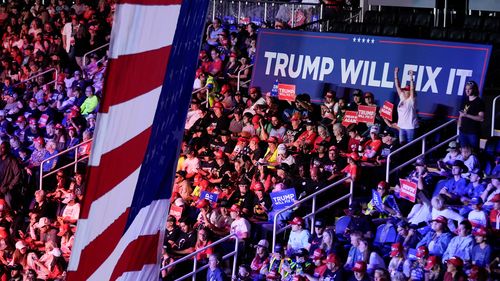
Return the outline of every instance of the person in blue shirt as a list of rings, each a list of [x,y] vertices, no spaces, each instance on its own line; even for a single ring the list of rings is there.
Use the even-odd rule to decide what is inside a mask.
[[[467,172],[468,170],[467,168],[461,160],[455,160],[451,165],[452,177],[446,181],[443,188],[438,192],[445,197],[448,204],[456,204],[460,202],[461,197],[466,195],[467,191],[466,189],[467,183],[466,179],[462,178],[461,174]]]
[[[442,257],[449,243],[452,238],[452,234],[449,231],[447,227],[448,221],[446,217],[442,216],[438,216],[433,220],[431,222],[431,229],[416,246],[419,247],[424,245],[428,245],[429,251],[431,255]]]
[[[471,254],[472,248],[474,244],[474,240],[471,234],[472,230],[472,224],[467,220],[463,220],[458,227],[458,236],[453,237],[450,242],[442,258],[443,261],[447,261],[449,259],[454,256],[458,256],[462,258],[462,259],[466,264],[470,262],[471,258]]]
[[[482,227],[473,232],[477,244],[472,248],[471,256],[471,260],[473,265],[477,265],[481,267],[486,267],[490,264],[491,260],[491,254],[492,248],[487,242],[487,232],[486,228]]]
[[[53,156],[54,156],[59,153],[56,149],[56,143],[53,141],[48,141],[45,147],[46,149],[44,160],[48,159]],[[58,157],[55,157],[43,163],[43,169],[42,167],[43,172],[48,172],[52,170],[56,167],[58,159]]]
[[[224,272],[219,266],[219,261],[217,256],[213,254],[208,256],[208,260],[209,258],[208,264],[209,266],[207,271],[206,280],[209,281],[223,281],[227,280],[227,278]]]

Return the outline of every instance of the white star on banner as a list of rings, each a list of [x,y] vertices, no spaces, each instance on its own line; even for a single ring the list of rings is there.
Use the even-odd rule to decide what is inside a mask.
[[[352,42],[356,42],[356,38],[351,39],[354,41]]]
[[[371,39],[371,43],[374,44],[375,42],[375,40],[373,39]]]
[[[357,40],[358,44],[361,40],[361,38],[358,37]]]
[[[362,42],[365,43],[366,41],[365,37],[364,39],[363,37]]]

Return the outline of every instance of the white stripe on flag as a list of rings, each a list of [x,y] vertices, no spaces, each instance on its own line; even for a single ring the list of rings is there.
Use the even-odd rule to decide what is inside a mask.
[[[117,58],[122,55],[135,54],[147,51],[158,49],[172,44],[175,32],[175,28],[180,12],[180,5],[160,5],[156,6],[152,5],[140,5],[122,4],[117,6],[111,37],[114,38],[110,46],[110,58]]]
[[[109,280],[114,269],[123,252],[128,245],[142,235],[152,235],[157,233],[166,220],[167,214],[166,212],[168,203],[169,203],[168,199],[154,200],[151,204],[141,209],[130,226],[121,238],[117,245],[109,256],[93,274],[87,279],[90,281],[96,281]],[[145,249],[153,251],[157,249]]]
[[[68,268],[69,271],[76,271],[79,263],[80,255],[82,250],[99,235],[121,215],[125,212],[127,208],[131,205],[140,172],[141,166],[140,166],[132,173],[115,187],[92,203],[89,213],[88,219],[80,219],[78,222],[78,229],[72,250],[72,254]]]
[[[144,265],[143,267],[140,271],[126,272],[115,281],[143,280],[157,280],[158,278],[158,265],[156,264],[147,264],[149,265]],[[151,249],[152,251],[155,249]]]
[[[122,145],[148,128],[152,125],[162,87],[162,85],[152,91],[127,101],[110,107],[108,113],[99,113],[97,117],[97,122],[95,135],[97,136],[93,145],[89,163],[90,166],[99,166],[100,160],[102,155]],[[126,129],[122,128],[126,125]],[[100,132],[102,129],[103,133]]]

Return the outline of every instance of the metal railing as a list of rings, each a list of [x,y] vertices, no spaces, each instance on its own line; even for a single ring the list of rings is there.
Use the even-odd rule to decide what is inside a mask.
[[[288,225],[277,230],[278,217],[279,215],[296,207],[302,204],[307,201],[312,201],[312,205],[311,212],[303,217],[305,219],[311,217],[311,233],[315,232],[314,231],[314,227],[315,215],[320,212],[348,198],[349,198],[349,203],[352,203],[353,189],[353,182],[351,179],[350,186],[350,192],[347,194],[317,209],[316,206],[316,199],[318,195],[320,195],[334,187],[342,184],[347,181],[351,177],[346,177],[338,181],[317,191],[310,195],[287,207],[275,213],[273,223],[273,233],[272,248],[273,250],[276,244],[276,239],[277,235],[285,231],[289,228],[291,228],[291,225]]]
[[[252,64],[250,65],[249,65],[239,70],[237,76],[237,90],[239,93],[240,89],[240,85],[241,87],[240,83],[241,77],[240,78],[242,71],[243,71],[252,67],[253,67],[253,64]],[[252,79],[250,79],[244,82],[245,83],[246,83]]]
[[[442,146],[447,144],[457,138],[458,138],[458,127],[455,135],[451,137],[437,145],[436,145],[429,149],[427,149],[426,142],[426,138],[430,135],[441,130],[446,127],[450,126],[452,123],[456,126],[457,120],[454,119],[449,121],[442,125],[430,131],[408,143],[404,145],[392,152],[387,156],[386,169],[386,175],[385,180],[389,183],[389,176],[394,172],[412,163],[417,159],[441,147]],[[405,162],[394,169],[390,169],[391,159],[394,155],[399,153],[407,148],[412,146],[420,141],[422,142],[422,147],[421,154]]]
[[[88,159],[90,156],[90,154],[84,155],[80,157],[78,152],[78,148],[82,146],[92,142],[93,139],[89,139],[78,144],[46,159],[43,160],[40,165],[39,184],[39,189],[41,190],[43,186],[43,178],[47,177],[58,172],[59,171],[71,166],[74,165],[74,172],[78,171],[77,170],[77,164],[82,161]],[[61,156],[62,155],[69,153],[70,151],[74,151],[75,155],[74,157],[74,161],[44,174],[43,171],[43,164],[53,159]]]
[[[55,79],[47,84],[51,83],[55,83],[56,79],[57,80],[58,75],[58,71],[56,68],[53,68],[46,70],[30,77],[13,85],[14,88],[22,84],[39,77],[51,72],[55,72]]]
[[[326,4],[321,3],[313,4],[294,3],[275,1],[238,0],[212,0],[206,17],[212,20],[217,17],[223,20],[227,17],[230,24],[237,24],[253,22],[258,25],[264,22],[279,20],[290,22],[291,27],[322,19]]]
[[[492,110],[491,116],[492,114],[491,127],[491,135],[489,136],[494,137],[495,135],[495,123],[497,115],[496,108],[496,104],[500,97],[500,94],[493,99]]]
[[[176,279],[176,281],[185,279],[191,276],[193,281],[197,281],[196,277],[197,273],[204,270],[208,268],[208,264],[201,267],[197,269],[197,260],[196,255],[210,248],[212,248],[224,242],[232,239],[235,242],[234,251],[231,252],[223,256],[221,260],[224,260],[233,256],[232,276],[235,276],[236,270],[237,260],[237,256],[239,245],[239,239],[236,234],[231,234],[224,237],[211,244],[204,247],[180,259],[173,262],[164,267],[160,268],[160,271],[165,270],[179,264],[192,258],[193,258],[193,271],[183,276]]]
[[[97,51],[106,47],[109,46],[110,43],[107,43],[90,51],[84,54],[83,59],[83,67],[85,68],[87,65],[87,56],[91,54],[96,52]]]

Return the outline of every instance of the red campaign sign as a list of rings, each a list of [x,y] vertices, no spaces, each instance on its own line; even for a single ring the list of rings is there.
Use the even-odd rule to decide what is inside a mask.
[[[417,188],[417,183],[415,183],[405,179],[400,179],[400,197],[408,200],[412,202],[415,202],[416,198]]]
[[[183,208],[179,206],[172,204],[170,208],[170,215],[174,216],[177,220],[178,221],[179,221],[182,215]]]
[[[380,116],[389,120],[390,121],[392,121],[392,118],[394,105],[388,101],[385,101],[382,107],[379,112],[380,112]]]
[[[355,124],[357,123],[358,113],[355,111],[345,111],[345,114],[342,121],[342,125],[346,127],[347,127],[351,124]]]
[[[250,17],[242,17],[241,16],[240,21],[239,23],[245,25],[250,24],[251,20]]]
[[[291,101],[295,101],[296,95],[296,86],[292,84],[278,84],[278,99],[280,100]]]
[[[360,105],[358,106],[358,110],[357,119],[358,123],[374,123],[376,114],[376,106],[370,106]]]

